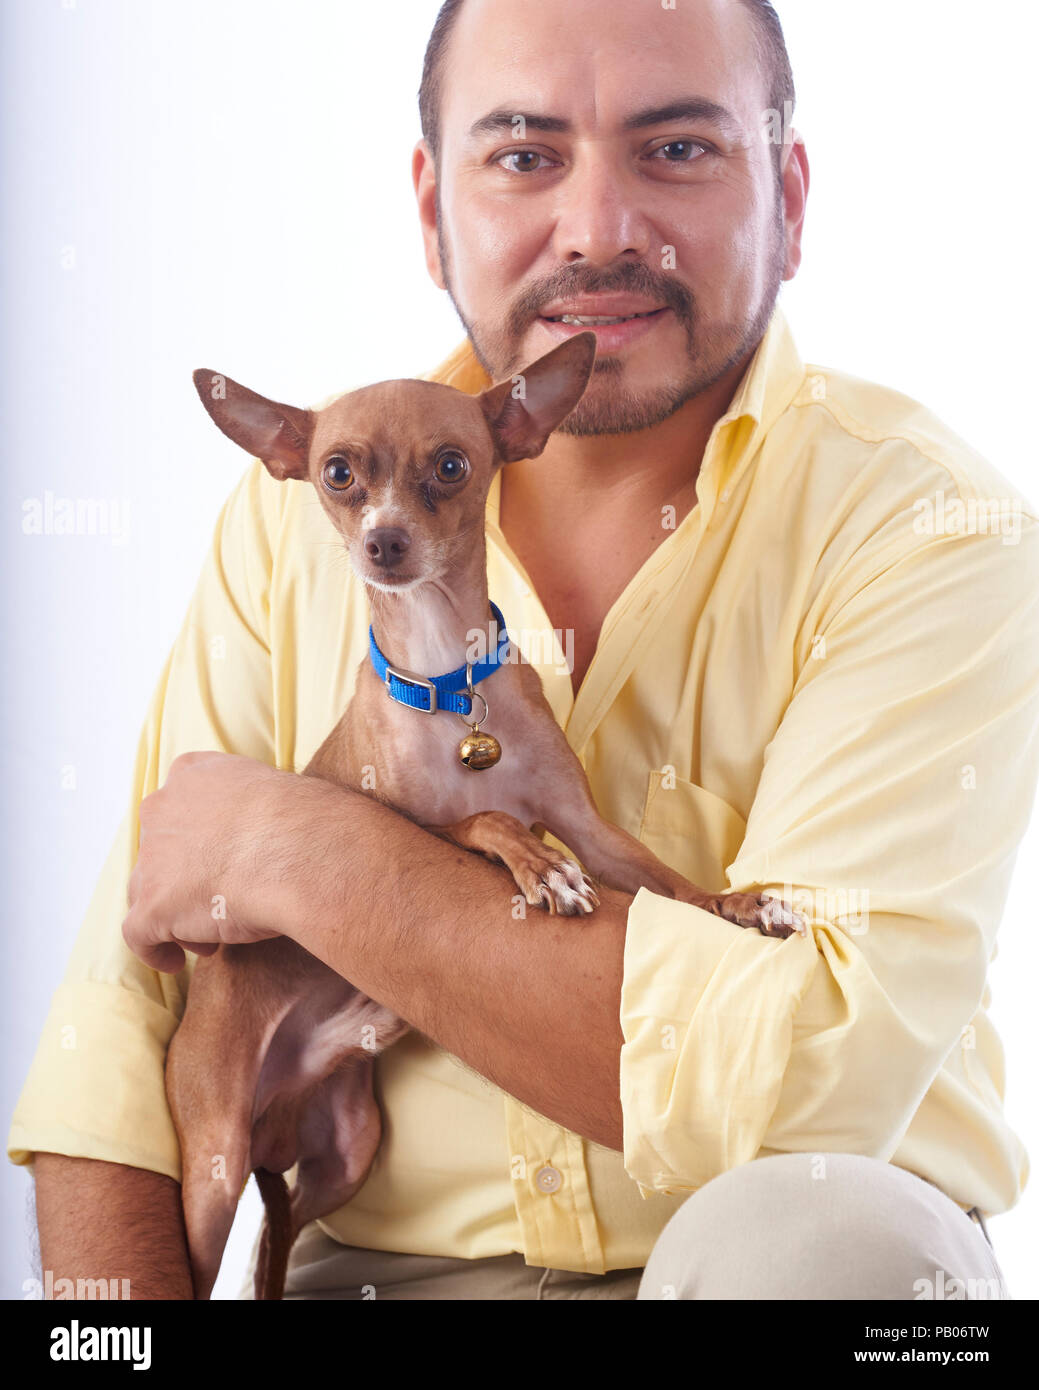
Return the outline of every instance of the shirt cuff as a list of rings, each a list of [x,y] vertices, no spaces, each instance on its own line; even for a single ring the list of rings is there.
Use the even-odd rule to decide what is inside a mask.
[[[792,1044],[793,1021],[819,960],[811,932],[778,940],[736,926],[697,907],[639,889],[628,912],[620,1013],[624,1041],[619,1058],[625,1170],[638,1184],[642,1196],[695,1190],[719,1174],[753,1158],[761,1147],[779,1095]]]
[[[37,1151],[102,1160],[155,1171],[180,1181],[181,1169],[179,1147],[165,1092],[164,1072],[167,1047],[179,1021],[173,1013],[140,993],[105,982],[82,981],[58,987],[11,1124],[7,1144],[8,1157],[16,1164],[29,1164]]]

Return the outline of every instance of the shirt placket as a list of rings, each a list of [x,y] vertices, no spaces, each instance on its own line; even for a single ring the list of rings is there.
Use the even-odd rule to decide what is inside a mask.
[[[520,1227],[526,1264],[541,1268],[557,1268],[597,1274],[606,1273],[604,1252],[590,1192],[584,1154],[585,1141],[568,1130],[533,1114],[506,1095],[504,1101],[509,1159],[517,1217]]]
[[[526,1264],[536,1267],[567,1269],[596,1274],[606,1273],[604,1250],[590,1190],[585,1155],[585,1139],[535,1113],[505,1094],[503,1100],[510,1172]],[[640,627],[645,633],[648,611],[677,583],[677,573],[686,570],[707,516],[713,510],[723,443],[730,437],[724,429],[713,432],[700,473],[697,514],[684,520],[690,531],[688,542],[659,565],[647,564],[624,597],[624,603],[605,626],[593,663],[599,692],[590,709],[586,700],[578,702],[585,708],[580,730],[570,728],[575,707],[571,683],[563,668],[563,653],[557,638],[553,638],[555,671],[540,667],[544,690],[555,716],[574,747],[571,733],[579,734],[582,746],[605,712],[636,657],[631,640]],[[520,633],[525,626],[539,632],[550,629],[550,623],[526,573],[497,525],[497,490],[488,505],[490,595],[502,606],[510,630]]]

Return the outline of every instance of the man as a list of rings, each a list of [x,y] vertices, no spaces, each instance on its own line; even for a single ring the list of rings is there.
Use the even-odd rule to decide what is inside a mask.
[[[775,298],[798,268],[809,171],[803,143],[775,127],[794,91],[778,19],[760,0],[685,0],[673,9],[621,0],[466,0],[445,5],[429,45],[414,173],[429,272],[452,296],[470,338],[434,375],[470,391],[509,376],[567,332],[563,317],[592,318],[600,353],[591,388],[540,459],[508,466],[488,505],[490,588],[512,629],[574,634],[573,673],[543,660],[545,690],[604,812],[699,884],[785,895],[812,918],[810,937],[773,942],[651,893],[610,893],[580,927],[537,913],[514,922],[505,870],[454,850],[387,807],[282,769],[301,769],[341,712],[367,632],[360,584],[330,584],[317,511],[254,464],[232,495],[143,733],[130,807],[43,1037],[8,1140],[15,1162],[35,1156],[42,1262],[58,1276],[118,1271],[138,1297],[191,1297],[161,1065],[191,977],[182,948],[287,933],[417,1030],[378,1062],[387,1133],[374,1171],[352,1203],[300,1237],[289,1274],[289,1296],[425,1298],[921,1298],[960,1280],[973,1297],[1004,1294],[981,1218],[1013,1206],[1028,1173],[1023,1148],[1002,1117],[1002,1049],[987,1019],[986,968],[1036,784],[1039,695],[1039,526],[1021,496],[923,408],[883,388],[801,363]],[[210,748],[242,756],[176,756]],[[215,894],[234,909],[214,921]]]

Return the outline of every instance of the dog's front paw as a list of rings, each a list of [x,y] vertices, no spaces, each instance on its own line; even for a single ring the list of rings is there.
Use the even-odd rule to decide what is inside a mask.
[[[713,910],[725,919],[741,927],[757,929],[764,935],[784,939],[796,932],[802,935],[807,935],[807,923],[804,917],[779,899],[771,898],[765,895],[741,894],[720,895]]]
[[[553,915],[579,915],[593,912],[600,901],[591,883],[574,859],[547,851],[543,858],[533,859],[515,875],[518,884],[524,892],[527,902],[533,906],[542,905]]]

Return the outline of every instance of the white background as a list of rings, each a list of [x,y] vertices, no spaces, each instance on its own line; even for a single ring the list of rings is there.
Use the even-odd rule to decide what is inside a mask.
[[[435,0],[176,0],[0,0],[3,204],[3,587],[4,978],[2,1108],[5,1129],[60,975],[128,796],[135,743],[155,681],[182,620],[219,508],[246,464],[203,415],[189,373],[203,364],[299,405],[369,381],[431,369],[462,337],[449,302],[425,277],[408,166],[418,131],[416,92]],[[932,407],[1031,498],[1039,498],[1034,427],[1036,290],[1033,57],[1039,37],[1035,6],[1011,0],[872,0],[869,5],[780,0],[800,94],[796,124],[806,138],[813,173],[802,272],[782,294],[803,358],[890,384]],[[1034,827],[1022,848],[993,976],[994,1017],[1008,1049],[1008,1115],[1032,1150],[1039,1140],[1032,1001],[1039,957],[1031,881],[1038,839]],[[101,536],[24,536],[22,503],[49,490],[59,497],[129,500],[130,536],[122,547]],[[1039,1197],[1034,1190],[990,1228],[1013,1295],[1035,1298]],[[0,1297],[18,1298],[29,1269],[25,1170],[0,1167],[5,1231]],[[257,1212],[251,1200],[242,1212],[217,1293],[235,1296]],[[76,767],[76,790],[62,790],[61,768]]]

